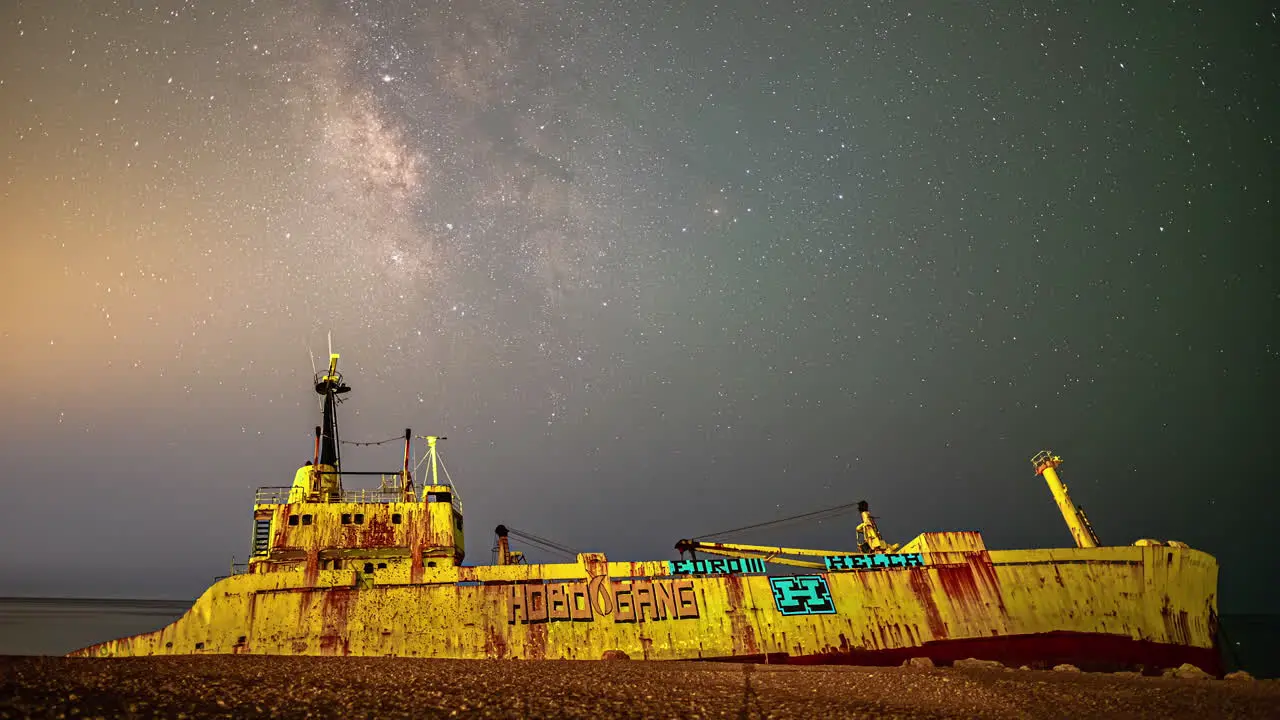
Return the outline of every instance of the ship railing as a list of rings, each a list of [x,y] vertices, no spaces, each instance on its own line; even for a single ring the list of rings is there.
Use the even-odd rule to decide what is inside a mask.
[[[363,489],[344,490],[341,496],[341,502],[350,503],[384,503],[403,502],[405,497],[403,491],[398,489]]]
[[[388,503],[401,502],[405,500],[405,493],[399,488],[384,487],[380,488],[367,488],[344,490],[336,501],[347,503]],[[292,487],[258,487],[255,493],[255,505],[271,505],[288,504]],[[460,509],[460,504],[455,495],[452,499],[455,506]]]
[[[255,504],[262,505],[287,504],[292,487],[286,486],[284,487],[258,487],[255,494]]]
[[[214,577],[214,582],[215,582],[237,575],[249,573],[249,563],[235,563],[233,562],[230,567],[228,575],[222,575]]]

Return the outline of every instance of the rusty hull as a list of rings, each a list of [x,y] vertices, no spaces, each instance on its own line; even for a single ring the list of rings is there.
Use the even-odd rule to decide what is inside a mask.
[[[395,562],[369,573],[358,567],[327,569],[308,552],[290,570],[230,576],[211,586],[184,616],[159,631],[98,644],[73,653],[91,657],[208,653],[392,656],[473,659],[597,659],[622,653],[635,660],[732,659],[777,662],[897,663],[906,657],[927,656],[941,662],[972,656],[1037,667],[1070,661],[1085,669],[1160,668],[1191,662],[1213,673],[1221,672],[1215,637],[1217,563],[1209,554],[1188,548],[1153,546],[987,551],[978,533],[924,533],[902,549],[923,554],[925,566],[815,573],[829,588],[834,614],[783,615],[767,575],[670,575],[668,562],[607,562],[601,554],[581,554],[573,564],[425,567],[424,543],[408,523],[392,532],[369,527],[359,532],[384,533],[389,542],[419,549],[414,562]]]

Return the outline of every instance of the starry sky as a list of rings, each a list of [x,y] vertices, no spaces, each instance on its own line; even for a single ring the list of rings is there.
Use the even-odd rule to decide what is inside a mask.
[[[1225,613],[1280,608],[1273,550],[1278,379],[1276,193],[1280,21],[1271,9],[1246,3],[781,2],[356,2],[17,2],[0,7],[0,363],[6,386],[1,438],[0,594],[192,598],[248,552],[253,488],[290,483],[319,423],[310,356],[324,363],[330,331],[352,392],[340,408],[344,441],[442,433],[444,461],[466,506],[470,562],[487,562],[498,522],[618,559],[672,559],[674,541],[867,498],[891,541],[938,529],[981,529],[992,548],[1067,546],[1072,540],[1028,458],[1047,447],[1064,456],[1063,476],[1105,543],[1176,538],[1218,556]],[[736,536],[741,541],[851,549],[856,519],[846,516]],[[395,445],[344,448],[345,470],[395,470],[401,450]]]

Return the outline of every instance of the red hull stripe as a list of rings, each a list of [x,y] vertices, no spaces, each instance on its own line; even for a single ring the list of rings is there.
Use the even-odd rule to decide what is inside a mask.
[[[1085,671],[1110,672],[1124,670],[1145,670],[1150,672],[1189,663],[1220,677],[1223,671],[1219,649],[1160,643],[1101,633],[1054,632],[1043,634],[933,641],[917,647],[880,650],[864,650],[846,646],[815,654],[793,655],[783,653],[703,659],[739,662],[807,664],[844,664],[870,666],[898,665],[911,657],[926,657],[941,665],[968,658],[994,660],[1015,668],[1025,665],[1035,669],[1043,669],[1067,662]]]

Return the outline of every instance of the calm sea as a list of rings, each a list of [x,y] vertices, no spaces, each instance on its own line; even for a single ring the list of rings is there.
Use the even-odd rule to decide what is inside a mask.
[[[159,629],[180,616],[191,606],[190,601],[93,599],[0,598],[0,655],[61,655],[96,642]],[[1280,615],[1226,615],[1222,620],[1224,657],[1228,669],[1244,669],[1258,677],[1280,678]]]

